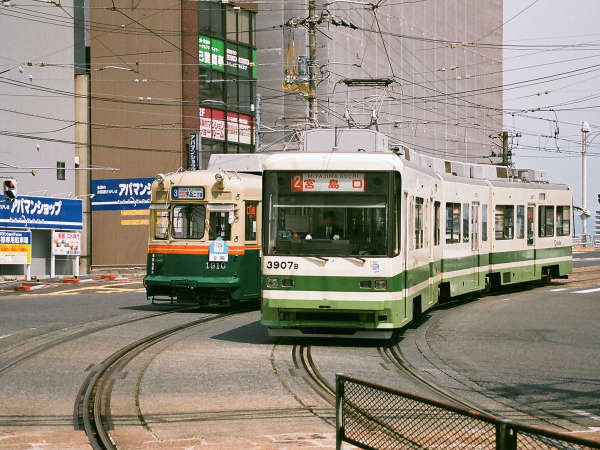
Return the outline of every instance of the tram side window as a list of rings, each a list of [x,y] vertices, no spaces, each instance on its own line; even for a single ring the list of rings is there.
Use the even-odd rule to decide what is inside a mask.
[[[256,241],[257,229],[257,208],[258,202],[254,201],[247,201],[246,204],[245,232],[245,241]]]
[[[488,240],[488,205],[486,204],[482,204],[482,241],[485,242]]]
[[[441,231],[440,229],[441,225],[440,220],[440,211],[441,207],[440,202],[435,202],[434,205],[434,245],[437,246],[440,244],[440,235]]]
[[[497,205],[495,213],[495,240],[509,240],[514,238],[514,205]]]
[[[460,227],[461,203],[446,203],[446,244],[460,243]]]
[[[539,205],[538,210],[538,233],[539,237],[550,237],[554,236],[554,206]]]
[[[154,220],[154,238],[163,240],[168,238],[169,210],[153,210]]]
[[[518,205],[517,208],[517,239],[524,239],[525,237],[525,207],[522,205]]]
[[[231,225],[229,222],[229,211],[211,211],[209,217],[209,240],[214,240],[220,237],[225,241],[231,240]]]
[[[570,206],[556,206],[557,230],[557,236],[570,236]]]
[[[468,202],[463,204],[462,215],[462,230],[463,242],[469,242],[469,206]]]
[[[423,198],[415,197],[415,222],[414,226],[415,232],[415,248],[419,249],[423,248]]]
[[[173,208],[173,218],[172,222],[173,230],[173,237],[177,239],[202,239],[205,232],[205,223],[206,211],[204,205],[178,205]]]

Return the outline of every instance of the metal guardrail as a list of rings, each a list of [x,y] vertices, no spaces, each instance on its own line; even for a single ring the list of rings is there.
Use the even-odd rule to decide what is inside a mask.
[[[565,434],[501,419],[488,415],[350,377],[338,373],[336,377],[336,448],[341,449],[342,441],[365,449],[418,448],[467,448],[509,450],[518,449],[600,449],[600,443]]]

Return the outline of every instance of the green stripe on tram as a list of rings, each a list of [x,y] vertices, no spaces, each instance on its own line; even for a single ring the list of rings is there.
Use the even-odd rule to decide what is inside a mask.
[[[474,274],[467,274],[453,277],[452,272],[471,269],[492,264],[499,264],[518,263],[531,260],[532,264],[541,265],[545,264],[544,259],[554,258],[571,255],[571,247],[559,247],[542,249],[501,252],[489,254],[472,255],[460,258],[443,259],[423,265],[395,275],[387,279],[388,285],[386,290],[360,289],[359,282],[365,280],[370,280],[373,287],[375,280],[385,279],[385,277],[361,276],[312,276],[290,275],[263,275],[263,288],[270,290],[300,291],[373,292],[395,292],[407,288],[413,287],[440,273],[440,268],[445,279],[453,281],[472,278]],[[266,288],[266,278],[294,279],[293,287]],[[531,267],[520,270],[518,266],[513,268],[507,267],[499,270],[510,270],[528,273],[532,271]],[[563,264],[563,262],[557,262],[552,264]],[[406,287],[404,285],[406,275]]]

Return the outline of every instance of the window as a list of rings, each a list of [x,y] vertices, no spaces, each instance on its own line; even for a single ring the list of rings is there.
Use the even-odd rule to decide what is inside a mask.
[[[488,205],[486,204],[482,204],[482,241],[485,242],[488,240]]]
[[[238,14],[238,38],[240,42],[249,45],[251,44],[250,40],[251,32],[250,34],[251,28],[250,23],[251,13],[248,11],[240,10]]]
[[[539,237],[550,237],[554,236],[554,206],[550,206],[540,205],[538,208],[538,233]]]
[[[393,233],[396,228],[392,212],[394,208],[393,176],[390,172],[338,172],[334,174],[323,172],[299,173],[280,171],[265,171],[263,177],[265,188],[269,194],[263,226],[264,234],[264,250],[266,255],[358,256],[356,257],[393,255]],[[338,187],[353,186],[354,191],[336,191]],[[410,222],[412,243],[412,227],[415,220],[411,217]],[[409,214],[414,208],[407,208]],[[380,270],[378,266],[372,270]]]
[[[522,205],[518,205],[517,208],[517,239],[524,239],[525,237],[525,207]]]
[[[154,239],[168,239],[169,210],[153,210],[154,222]]]
[[[65,180],[65,162],[57,162],[56,167],[57,167],[57,171],[56,176],[57,176],[57,180]]]
[[[172,232],[175,239],[202,239],[205,232],[205,223],[206,211],[204,205],[178,205],[173,208],[173,228]]]
[[[256,241],[257,231],[257,209],[258,201],[247,201],[245,205],[246,205],[245,224],[245,241]]]
[[[233,212],[225,211],[211,211],[209,218],[209,240],[214,240],[220,237],[224,240],[227,241],[231,239],[231,225],[229,222],[229,217],[230,213],[233,214]]]
[[[460,203],[446,203],[446,244],[459,243],[460,241],[460,217],[461,207]]]
[[[440,244],[440,232],[441,234],[440,226],[441,228],[440,219],[440,202],[435,202],[434,205],[434,245],[436,246]]]
[[[238,85],[237,78],[228,74],[226,83],[227,85],[227,103],[230,108],[236,108],[239,102],[238,95]]]
[[[463,212],[462,217],[462,230],[463,242],[469,242],[469,205],[468,203],[464,203],[462,209]]]
[[[415,248],[419,249],[423,248],[423,198],[416,197],[415,200],[415,217],[414,215],[415,221],[414,225],[415,235]]]
[[[557,231],[557,236],[570,236],[570,206],[557,206],[556,209]]]
[[[514,206],[510,205],[497,205],[495,215],[495,240],[509,240],[514,238]]]

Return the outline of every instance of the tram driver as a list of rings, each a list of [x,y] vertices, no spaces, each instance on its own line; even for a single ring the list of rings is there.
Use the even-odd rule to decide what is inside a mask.
[[[320,239],[324,239],[337,240],[342,239],[343,231],[341,227],[336,224],[336,214],[331,210],[324,212],[323,219],[324,224],[316,230],[315,234],[315,238]]]

